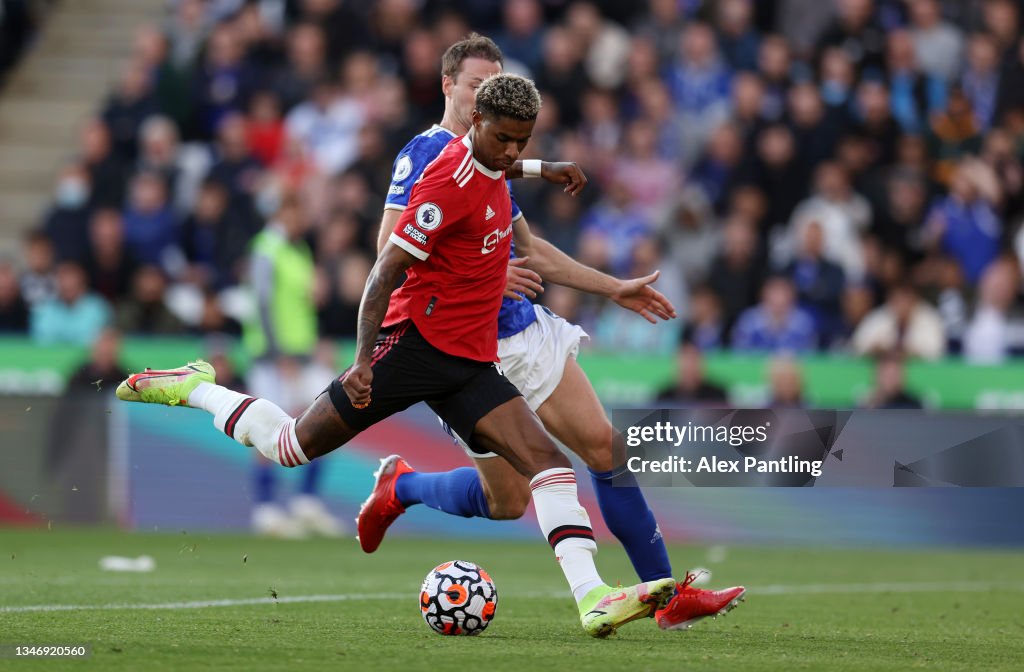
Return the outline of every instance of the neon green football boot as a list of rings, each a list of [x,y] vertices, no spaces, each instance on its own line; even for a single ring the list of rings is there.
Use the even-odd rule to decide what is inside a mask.
[[[123,401],[153,403],[171,406],[187,406],[188,395],[202,382],[215,383],[216,372],[211,364],[201,359],[178,368],[169,370],[158,370],[148,369],[130,376],[120,384],[116,390],[116,396]]]
[[[599,586],[590,591],[581,602],[579,606],[583,628],[593,637],[603,638],[612,634],[621,626],[634,620],[650,616],[657,610],[663,608],[675,593],[676,585],[673,578],[665,578],[628,587]]]

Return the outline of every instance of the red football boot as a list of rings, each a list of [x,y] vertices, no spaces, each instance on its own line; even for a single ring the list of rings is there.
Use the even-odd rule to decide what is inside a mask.
[[[397,479],[401,474],[415,471],[404,459],[397,455],[392,455],[381,460],[380,468],[374,474],[376,480],[372,492],[362,505],[356,521],[358,538],[363,552],[372,553],[379,547],[388,528],[406,509],[396,497],[395,486]]]
[[[740,586],[714,591],[695,588],[690,585],[699,577],[688,572],[684,582],[677,584],[677,593],[669,602],[665,608],[657,611],[654,618],[662,630],[688,630],[694,623],[709,616],[714,618],[725,614],[744,600],[745,588]]]

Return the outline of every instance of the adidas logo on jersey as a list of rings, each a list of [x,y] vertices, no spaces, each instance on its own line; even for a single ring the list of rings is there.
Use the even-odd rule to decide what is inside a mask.
[[[487,205],[485,217],[485,220],[489,220],[493,218],[495,216],[495,212],[493,210],[490,205]]]

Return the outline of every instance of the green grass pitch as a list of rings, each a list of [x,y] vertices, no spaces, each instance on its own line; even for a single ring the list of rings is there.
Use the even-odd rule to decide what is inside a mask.
[[[689,670],[1024,670],[1024,552],[781,549],[729,547],[711,564],[706,548],[675,546],[670,551],[678,569],[700,565],[712,568],[715,587],[744,582],[750,590],[747,601],[726,618],[704,621],[688,632],[660,632],[651,620],[632,623],[604,642],[585,637],[553,556],[541,541],[523,543],[389,539],[374,556],[362,555],[353,539],[292,542],[203,533],[146,534],[56,529],[49,531],[0,531],[0,644],[91,644],[94,652],[89,659],[0,659],[1,670],[375,669],[380,670]],[[493,575],[500,595],[496,618],[486,633],[475,638],[437,636],[421,620],[417,605],[419,581],[432,566],[453,558],[478,562]],[[101,555],[154,556],[157,570],[143,574],[103,572],[97,564]],[[605,542],[597,561],[606,580],[635,581],[623,552]],[[103,608],[24,611],[18,607],[55,605]],[[197,606],[211,601],[225,601],[219,606]]]

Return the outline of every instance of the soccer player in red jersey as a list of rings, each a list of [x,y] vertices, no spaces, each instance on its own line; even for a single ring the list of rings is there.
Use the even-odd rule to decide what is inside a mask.
[[[504,176],[529,140],[541,102],[533,82],[515,75],[498,74],[485,80],[478,90],[469,133],[453,140],[425,170],[368,279],[361,302],[354,364],[296,420],[267,400],[252,398],[216,385],[214,369],[206,362],[191,363],[179,369],[136,373],[118,386],[117,395],[122,400],[202,408],[214,415],[214,425],[242,444],[256,447],[267,458],[285,466],[297,466],[333,451],[373,424],[423,400],[461,436],[504,458],[530,481],[531,494],[542,530],[553,549],[575,597],[584,629],[594,637],[605,637],[623,624],[652,614],[672,598],[677,584],[670,577],[617,589],[603,583],[594,564],[595,542],[587,513],[578,500],[575,474],[520,393],[497,369],[497,318],[504,290],[513,232],[510,197]],[[394,289],[404,273],[408,277],[401,288]]]
[[[518,388],[549,433],[586,463],[599,509],[609,530],[622,545],[642,582],[673,576],[673,568],[658,524],[634,478],[624,467],[623,446],[609,420],[591,384],[575,358],[581,339],[587,337],[582,328],[523,298],[540,292],[542,279],[605,297],[653,322],[676,316],[671,303],[651,286],[658,274],[623,281],[581,264],[530,232],[528,222],[513,200],[514,256],[508,267],[508,283],[498,319],[498,352],[504,374]],[[399,454],[383,459],[372,490],[357,518],[358,537],[364,552],[375,552],[391,524],[411,506],[421,504],[454,516],[511,519],[523,516],[530,499],[529,481],[504,459],[469,444],[448,427],[475,465],[438,472],[415,471]],[[446,99],[442,121],[412,138],[396,157],[378,239],[378,250],[382,250],[409,204],[412,189],[430,163],[437,158],[451,140],[469,130],[477,87],[488,77],[502,71],[502,52],[491,39],[474,33],[452,44],[442,56],[442,89]],[[697,620],[727,612],[744,596],[742,585],[716,591],[694,588],[689,574],[668,606],[654,615],[658,626],[666,630],[686,629]],[[532,161],[544,179],[565,186],[566,193],[576,195],[588,182],[576,164]],[[521,161],[506,171],[506,177],[537,175]]]

